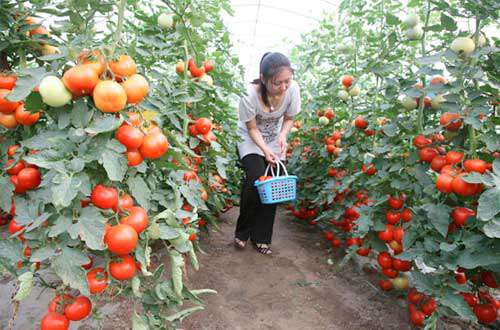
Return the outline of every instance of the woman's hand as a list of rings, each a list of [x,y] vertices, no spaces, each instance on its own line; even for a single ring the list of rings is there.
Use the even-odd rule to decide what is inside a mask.
[[[281,156],[284,156],[286,151],[287,142],[286,135],[284,134],[279,134],[278,139],[279,146],[280,148]]]
[[[266,161],[271,164],[276,164],[276,161],[278,157],[269,149],[267,147],[264,151]]]

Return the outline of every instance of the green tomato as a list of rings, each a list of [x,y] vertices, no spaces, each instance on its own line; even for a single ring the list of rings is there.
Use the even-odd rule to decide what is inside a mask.
[[[342,90],[340,91],[339,91],[337,95],[341,100],[346,101],[349,99],[349,93],[347,91],[343,90]]]
[[[401,290],[404,290],[408,288],[409,284],[408,278],[403,276],[402,276],[400,277],[399,277],[392,279],[392,281],[394,288]]]
[[[329,120],[327,117],[323,116],[319,117],[319,124],[323,126],[324,126],[328,125],[330,121]]]
[[[352,87],[349,91],[349,95],[352,97],[358,96],[360,93],[360,88],[357,86]]]
[[[419,22],[419,19],[417,15],[413,14],[409,14],[404,20],[404,22],[407,26],[412,28],[416,26]]]
[[[405,31],[405,36],[406,34],[407,39],[412,40],[417,40],[422,38],[423,34],[423,30],[420,26],[417,26],[410,28]]]
[[[157,22],[160,28],[166,29],[170,29],[173,28],[174,24],[174,19],[173,21],[174,15],[172,14],[163,13],[159,15],[157,19]]]
[[[43,78],[39,86],[39,92],[41,96],[44,103],[50,106],[55,107],[60,107],[70,102],[72,98],[72,94],[68,91],[62,81],[58,77],[52,76],[48,76]]]
[[[415,99],[411,97],[407,96],[405,96],[401,102],[403,106],[406,110],[411,110],[416,108],[417,107],[417,103]]]
[[[442,103],[446,101],[444,97],[443,96],[439,94],[440,95],[437,95],[431,99],[431,107],[436,110],[440,108],[441,108]]]
[[[475,44],[474,42],[471,38],[467,37],[457,37],[452,43],[450,47],[454,52],[460,55],[467,56],[471,54],[474,50],[475,48]]]

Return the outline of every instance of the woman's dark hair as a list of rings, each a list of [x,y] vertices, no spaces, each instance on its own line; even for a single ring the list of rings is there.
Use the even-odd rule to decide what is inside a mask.
[[[264,82],[272,78],[282,70],[282,68],[289,68],[293,73],[289,59],[284,55],[278,52],[266,52],[261,59],[260,64],[260,73],[259,77],[251,82],[254,84],[258,84],[260,87],[260,91],[262,99],[265,105],[269,107],[269,102],[267,94],[267,90],[266,86]],[[263,77],[263,81],[260,77],[261,74]]]

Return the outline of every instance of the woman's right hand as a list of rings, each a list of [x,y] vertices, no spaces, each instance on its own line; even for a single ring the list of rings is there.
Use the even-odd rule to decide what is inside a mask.
[[[277,156],[270,150],[268,149],[264,151],[266,161],[271,164],[276,164],[277,158]]]

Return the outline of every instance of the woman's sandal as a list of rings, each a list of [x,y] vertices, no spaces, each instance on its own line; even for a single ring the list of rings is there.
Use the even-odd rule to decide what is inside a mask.
[[[272,254],[272,251],[269,245],[267,244],[262,244],[254,243],[254,246],[256,250],[260,253],[265,255],[269,255]]]
[[[235,246],[240,249],[241,249],[245,248],[246,244],[246,242],[241,240],[237,238],[235,238],[234,241]]]

